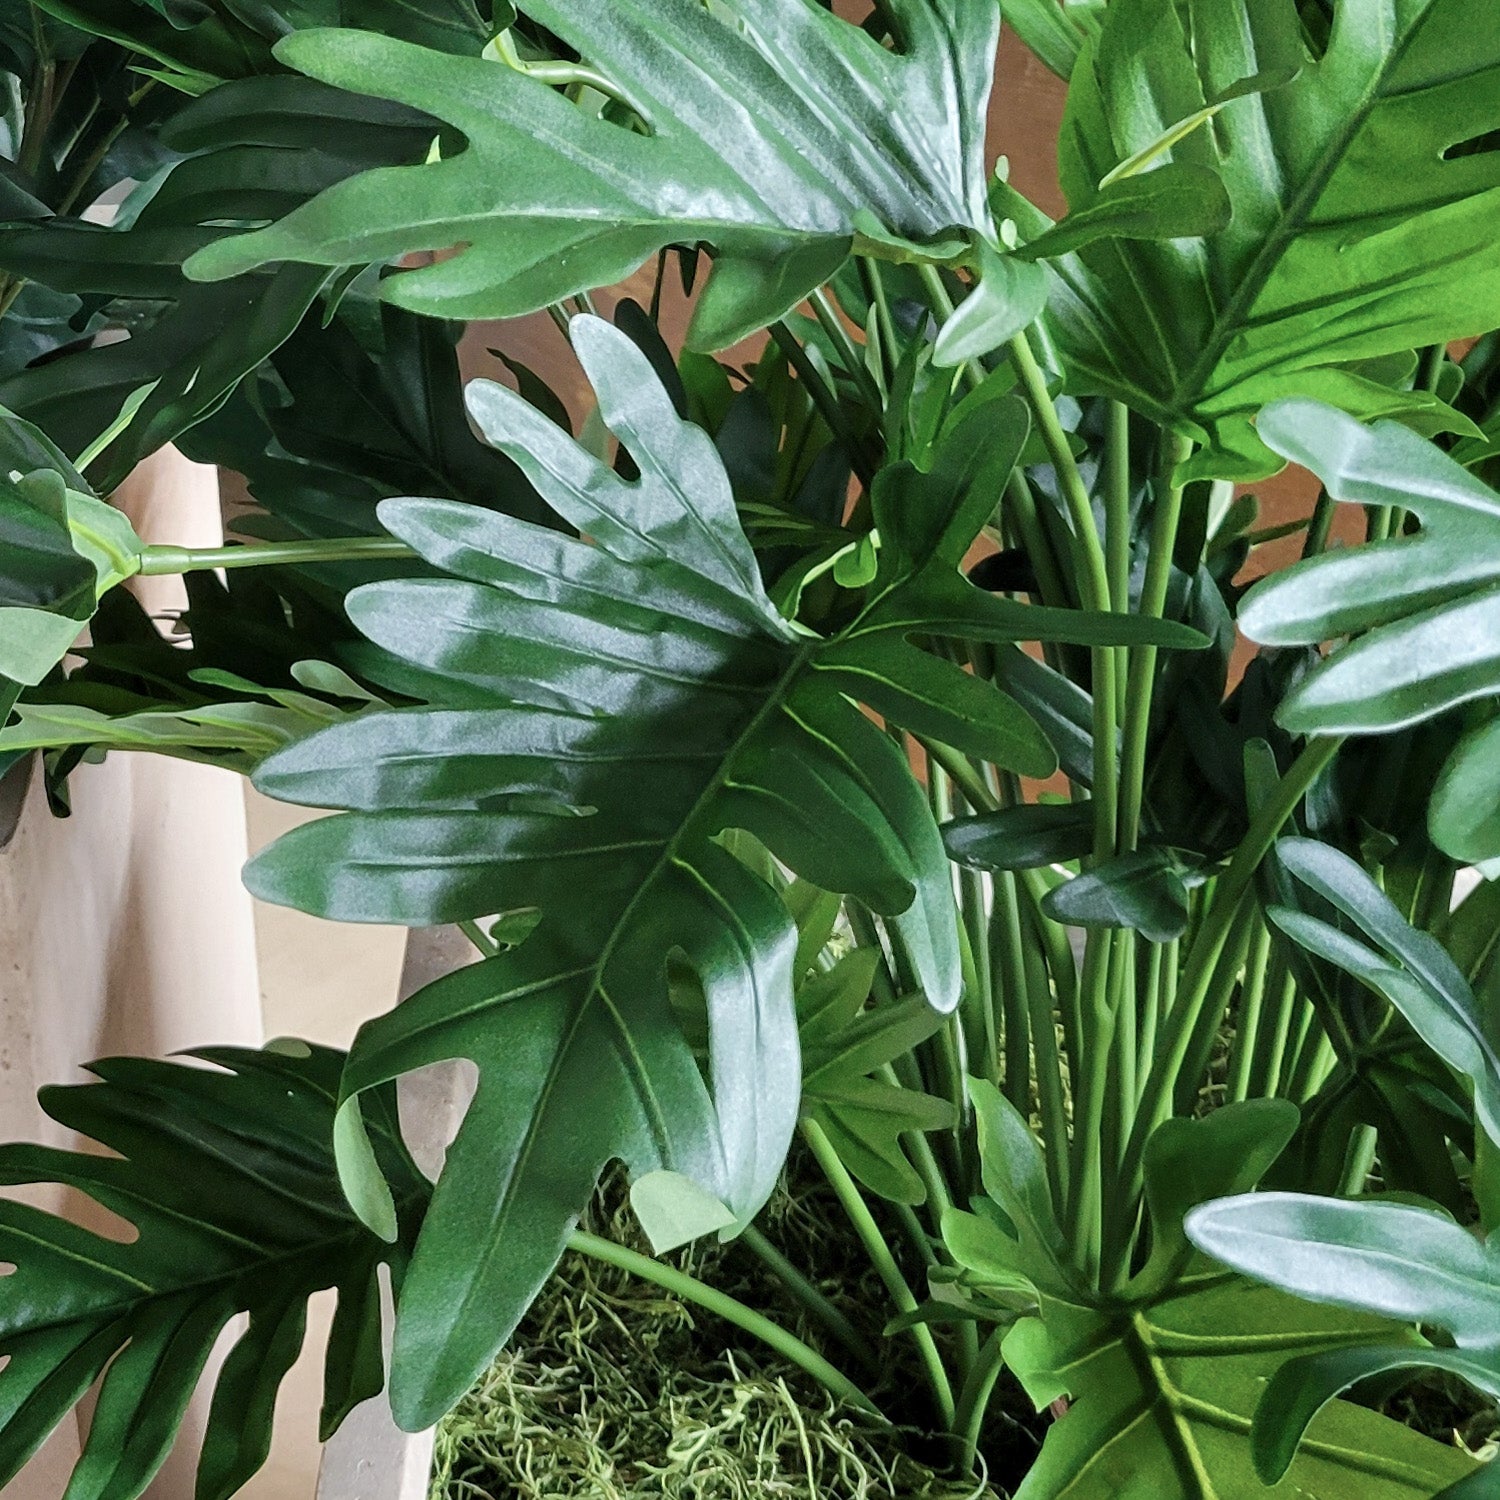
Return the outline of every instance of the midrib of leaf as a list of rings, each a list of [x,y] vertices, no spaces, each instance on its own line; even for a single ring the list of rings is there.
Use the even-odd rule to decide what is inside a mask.
[[[1175,1385],[1151,1337],[1153,1330],[1143,1314],[1138,1311],[1133,1313],[1121,1333],[1121,1339],[1143,1385],[1148,1393],[1154,1388],[1157,1399],[1144,1402],[1147,1413],[1165,1409],[1166,1422],[1158,1416],[1156,1426],[1164,1428],[1169,1446],[1176,1452],[1179,1470],[1190,1477],[1202,1500],[1217,1500],[1216,1492],[1206,1468],[1183,1403],[1183,1394]]]
[[[1233,295],[1215,319],[1215,332],[1189,371],[1174,384],[1170,406],[1178,413],[1207,391],[1206,382],[1241,329],[1248,310],[1270,280],[1293,239],[1305,228],[1307,219],[1342,162],[1354,137],[1363,129],[1373,111],[1388,98],[1381,86],[1433,14],[1433,5],[1428,7],[1389,55],[1357,106],[1348,110],[1321,157],[1258,252]]]
[[[635,1048],[632,1031],[620,1007],[610,997],[604,975],[618,945],[629,930],[640,905],[647,900],[661,876],[674,863],[683,863],[681,848],[726,783],[738,755],[780,707],[808,659],[827,642],[819,639],[801,645],[756,713],[726,751],[717,770],[679,824],[613,926],[595,964],[560,978],[589,977],[589,988],[570,1021],[541,1087],[497,1216],[497,1230],[479,1256],[454,1319],[456,1325],[466,1314],[483,1280],[482,1271],[498,1253],[505,1239],[501,1227],[517,1205],[514,1184],[525,1176],[538,1139],[538,1123],[549,1111],[561,1072],[597,999],[607,1011],[628,1073],[632,1077],[662,1157],[669,1160],[670,1131],[663,1108],[650,1081],[649,1070]]]
[[[1165,1360],[1172,1355],[1200,1359],[1357,1346],[1369,1341],[1365,1332],[1315,1334],[1275,1333],[1261,1337],[1239,1335],[1195,1338],[1157,1327],[1149,1319],[1149,1308],[1135,1309],[1116,1326],[1116,1336],[1137,1372],[1146,1395],[1140,1411],[1130,1423],[1111,1434],[1106,1442],[1116,1441],[1143,1418],[1164,1410],[1167,1420],[1156,1417],[1197,1488],[1197,1500],[1219,1500],[1219,1494],[1207,1470],[1192,1426],[1196,1421],[1249,1439],[1252,1419],[1187,1393],[1175,1384]],[[1414,1476],[1410,1466],[1308,1436],[1302,1443],[1302,1451],[1376,1477],[1409,1483]]]

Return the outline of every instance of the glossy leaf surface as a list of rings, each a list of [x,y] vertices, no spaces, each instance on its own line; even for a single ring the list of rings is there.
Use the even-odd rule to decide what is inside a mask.
[[[1483,0],[1342,0],[1325,48],[1316,50],[1293,0],[1111,0],[1102,32],[1074,66],[1061,148],[1063,186],[1074,213],[1088,208],[1109,173],[1187,120],[1212,117],[1171,146],[1171,161],[1215,169],[1228,191],[1234,217],[1227,227],[1202,239],[1101,242],[1053,264],[1052,324],[1073,389],[1108,393],[1209,446],[1199,471],[1251,478],[1277,466],[1251,425],[1255,410],[1281,397],[1315,397],[1367,418],[1403,411],[1440,425],[1456,420],[1425,393],[1402,389],[1365,363],[1489,329],[1500,321],[1500,278],[1491,251],[1500,184],[1500,158],[1492,149],[1462,150],[1500,127],[1500,12]]]
[[[1067,1241],[1052,1212],[1043,1158],[1023,1118],[989,1084],[973,1084],[986,1193],[1012,1233],[987,1213],[945,1215],[943,1232],[953,1254],[982,1284],[1030,1287],[1036,1306],[1004,1336],[1003,1357],[1040,1410],[1064,1397],[1068,1408],[1049,1428],[1041,1453],[1017,1492],[1019,1500],[1067,1495],[1089,1500],[1126,1496],[1133,1500],[1250,1500],[1264,1491],[1249,1462],[1251,1418],[1265,1381],[1293,1353],[1339,1348],[1355,1338],[1399,1340],[1400,1330],[1373,1317],[1315,1308],[1219,1271],[1193,1252],[1182,1231],[1183,1215],[1202,1195],[1249,1188],[1281,1151],[1295,1125],[1295,1109],[1276,1100],[1233,1105],[1200,1120],[1171,1120],[1151,1140],[1146,1167],[1155,1254],[1117,1298],[1083,1292],[1066,1266]],[[1472,1462],[1371,1412],[1340,1402],[1328,1408],[1278,1494],[1336,1497],[1427,1497],[1446,1480],[1461,1479],[1473,1470]]]
[[[619,280],[668,243],[708,242],[721,256],[696,313],[695,341],[718,348],[776,319],[837,270],[854,242],[856,215],[870,215],[883,233],[917,241],[986,224],[982,132],[1000,16],[990,0],[902,0],[893,7],[903,46],[893,51],[810,0],[743,0],[711,8],[665,0],[637,0],[582,12],[557,0],[532,0],[519,9],[577,51],[645,121],[646,133],[586,113],[549,85],[496,61],[445,56],[361,32],[304,33],[279,45],[279,58],[322,81],[436,111],[467,138],[467,148],[447,161],[356,178],[269,228],[205,251],[191,262],[192,275],[217,278],[281,259],[343,266],[464,244],[461,254],[385,281],[381,294],[414,311],[463,318],[513,316]]]
[[[958,568],[1026,436],[1019,408],[958,435],[926,476],[913,471],[874,505],[886,544],[863,610],[837,638],[799,637],[770,605],[734,511],[726,474],[706,434],[681,419],[638,346],[597,319],[577,319],[572,333],[609,423],[640,469],[640,481],[623,481],[510,390],[479,384],[470,397],[477,423],[592,545],[469,506],[422,500],[386,502],[381,518],[448,577],[375,584],[351,595],[350,614],[372,640],[453,685],[460,707],[371,714],[287,748],[260,769],[258,785],[282,798],[355,810],[290,834],[249,868],[257,894],[343,919],[427,924],[539,906],[543,920],[521,948],[434,985],[360,1033],[345,1082],[348,1097],[434,1060],[469,1055],[480,1065],[480,1090],[452,1151],[415,1259],[398,1323],[394,1401],[401,1420],[420,1427],[444,1411],[492,1356],[549,1273],[605,1162],[688,1176],[747,1221],[770,1193],[797,1113],[800,1085],[791,974],[795,935],[781,901],[714,839],[725,828],[743,829],[813,885],[854,894],[894,924],[931,1007],[950,1011],[960,998],[956,920],[940,836],[902,754],[844,695],[869,693],[895,721],[927,723],[936,710],[899,666],[908,636],[956,631],[1009,640],[1055,629],[1110,639],[1119,622],[1178,644],[1196,639],[1178,628],[1033,609],[981,593]],[[670,1007],[665,961],[676,953],[702,988],[709,1041],[705,1076]],[[997,692],[975,731],[1034,755],[1047,749],[1022,712]],[[345,1116],[346,1175],[379,1221],[352,1114]],[[870,668],[870,652],[889,646],[898,665]]]
[[[1293,733],[1384,733],[1433,718],[1453,707],[1500,691],[1500,495],[1438,448],[1395,422],[1362,425],[1315,402],[1279,402],[1260,418],[1260,434],[1277,452],[1313,471],[1337,501],[1409,512],[1420,525],[1416,533],[1328,554],[1283,571],[1256,588],[1245,602],[1240,621],[1249,636],[1267,645],[1311,644],[1353,636],[1299,683],[1285,700],[1277,717]],[[1500,783],[1494,774],[1494,729],[1482,725],[1458,745],[1433,794],[1429,817],[1434,841],[1457,859],[1480,861],[1500,853]]]

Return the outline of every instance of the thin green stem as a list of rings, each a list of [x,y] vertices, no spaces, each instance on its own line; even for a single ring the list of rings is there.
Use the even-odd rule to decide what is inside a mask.
[[[828,1138],[815,1121],[807,1119],[802,1122],[802,1133],[839,1200],[897,1309],[902,1313],[914,1313],[919,1306],[865,1201]],[[925,1323],[914,1323],[910,1328],[943,1427],[951,1430],[955,1413],[955,1402],[947,1371],[930,1329]]]
[[[1111,592],[1108,566],[1095,519],[1091,499],[1047,388],[1045,376],[1023,332],[1007,345],[1011,362],[1057,476],[1072,527],[1078,557],[1080,585],[1084,607],[1099,613],[1111,612]],[[1095,807],[1094,858],[1101,861],[1114,853],[1116,845],[1119,789],[1116,743],[1116,661],[1114,647],[1101,647],[1092,651],[1094,722],[1093,796]]]
[[[1168,1110],[1213,985],[1215,972],[1256,872],[1282,829],[1323,770],[1332,762],[1343,742],[1342,736],[1311,739],[1253,821],[1214,892],[1212,906],[1197,933],[1187,957],[1175,1002],[1163,1025],[1157,1051],[1122,1164],[1126,1211],[1133,1216],[1146,1142]]]
[[[418,556],[408,545],[388,537],[355,537],[350,538],[238,545],[204,549],[191,549],[167,545],[147,546],[142,553],[140,573],[144,576],[174,575],[207,570],[359,562],[388,559],[409,560]]]
[[[867,487],[872,481],[876,466],[867,447],[850,425],[844,408],[785,322],[779,322],[771,327],[770,332],[774,341],[792,366],[809,397],[842,447],[861,483]]]
[[[788,1293],[808,1315],[844,1346],[868,1370],[879,1370],[880,1362],[877,1352],[842,1311],[755,1226],[751,1224],[740,1233],[738,1241],[759,1258],[784,1286]]]
[[[981,1347],[978,1356],[961,1390],[953,1429],[961,1443],[959,1462],[960,1472],[971,1473],[976,1465],[980,1435],[991,1398],[1004,1364],[1001,1348],[1006,1327],[994,1329]]]
[[[1270,928],[1263,923],[1256,931],[1246,962],[1244,983],[1237,1015],[1226,1097],[1226,1103],[1243,1102],[1249,1097],[1253,1063],[1260,1050],[1261,1026],[1272,942]]]
[[[773,1321],[713,1287],[680,1270],[588,1232],[577,1229],[568,1239],[570,1250],[634,1274],[682,1300],[704,1308],[769,1346],[778,1354],[806,1372],[837,1397],[878,1416],[883,1415],[873,1401],[852,1380],[811,1347]]]
[[[1105,542],[1111,604],[1115,613],[1130,613],[1131,530],[1130,517],[1130,425],[1128,408],[1122,402],[1110,401],[1108,405],[1108,429],[1104,460],[1103,490],[1105,505]],[[1129,663],[1129,649],[1122,647],[1116,650],[1116,670],[1119,683],[1123,684]],[[1118,706],[1118,712],[1125,712],[1126,701],[1122,692]]]
[[[852,340],[844,321],[844,315],[823,287],[812,292],[809,300],[820,325],[832,344],[847,373],[858,389],[862,398],[871,411],[878,413],[883,410],[884,401],[859,349]]]

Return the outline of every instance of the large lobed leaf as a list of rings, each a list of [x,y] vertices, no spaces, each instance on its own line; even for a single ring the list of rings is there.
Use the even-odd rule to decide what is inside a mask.
[[[265,1051],[210,1049],[192,1055],[209,1066],[117,1058],[92,1066],[100,1082],[43,1091],[42,1105],[53,1119],[118,1154],[108,1156],[13,1144],[0,1148],[0,1181],[8,1186],[56,1183],[78,1189],[131,1224],[139,1235],[127,1244],[19,1202],[0,1202],[0,1257],[16,1266],[0,1290],[0,1485],[8,1484],[31,1454],[99,1381],[80,1460],[67,1490],[68,1500],[135,1500],[160,1468],[219,1336],[239,1313],[250,1316],[218,1373],[198,1470],[198,1500],[227,1500],[265,1462],[278,1389],[304,1341],[308,1297],[336,1287],[338,1302],[326,1360],[322,1430],[328,1436],[354,1405],[379,1393],[383,1382],[379,1269],[385,1263],[398,1273],[429,1189],[399,1141],[393,1090],[369,1101],[368,1116],[375,1152],[391,1184],[401,1228],[393,1244],[377,1238],[353,1215],[340,1191],[331,1147],[342,1053],[285,1043]]]
[[[437,112],[468,139],[457,156],[417,168],[373,172],[341,185],[272,226],[205,250],[188,263],[190,274],[206,278],[237,274],[275,260],[343,266],[462,245],[461,253],[384,280],[381,294],[411,310],[464,319],[514,316],[621,279],[665,245],[707,242],[720,256],[696,313],[695,343],[718,348],[776,319],[837,270],[867,215],[879,234],[915,241],[985,226],[983,131],[1000,17],[994,0],[891,0],[901,46],[892,50],[811,0],[627,0],[581,9],[562,0],[530,0],[519,8],[597,69],[644,120],[645,133],[579,107],[548,84],[496,61],[446,56],[365,32],[300,33],[277,46],[281,60],[322,81]]]
[[[257,894],[341,919],[429,924],[537,906],[542,920],[522,947],[438,983],[361,1031],[345,1079],[348,1099],[428,1062],[465,1055],[480,1065],[479,1093],[450,1154],[400,1307],[393,1400],[400,1420],[421,1427],[455,1401],[502,1343],[551,1269],[604,1164],[621,1157],[635,1176],[668,1171],[690,1178],[747,1222],[773,1187],[797,1113],[799,1074],[791,966],[796,937],[782,902],[714,837],[739,827],[815,886],[851,894],[895,923],[931,1006],[950,1011],[959,1001],[958,938],[949,875],[937,829],[900,749],[845,696],[855,694],[890,718],[1032,775],[1056,764],[1046,740],[1012,700],[909,643],[913,633],[1014,641],[1041,632],[1090,641],[1140,635],[1182,645],[1199,639],[1180,627],[1031,609],[975,590],[958,570],[1027,436],[1024,408],[1006,399],[957,430],[929,475],[898,465],[875,491],[882,561],[860,613],[829,641],[794,631],[770,605],[735,513],[726,472],[706,433],[682,420],[636,344],[597,319],[575,319],[572,336],[609,424],[642,476],[627,483],[506,388],[472,387],[471,412],[555,509],[595,545],[451,501],[386,501],[382,519],[448,577],[377,583],[350,596],[350,614],[371,639],[446,682],[450,706],[370,714],[290,747],[264,764],[256,781],[274,796],[353,811],[292,833],[250,866]],[[707,1016],[708,1064],[703,1071],[670,1005],[669,960],[694,975]],[[342,1140],[350,1186],[373,1223],[387,1218],[379,1183],[366,1172],[352,1101]]]
[[[1500,11],[1488,0],[1338,0],[1325,48],[1306,29],[1295,0],[1111,0],[1101,35],[1086,43],[1073,72],[1061,149],[1063,185],[1075,215],[1095,200],[1107,175],[1207,109],[1213,117],[1170,147],[1172,161],[1216,170],[1233,204],[1232,223],[1204,239],[1098,242],[1054,264],[1052,323],[1072,389],[1111,394],[1210,447],[1201,471],[1248,478],[1274,471],[1275,458],[1254,435],[1255,410],[1283,396],[1315,397],[1367,418],[1395,413],[1438,423],[1460,420],[1410,385],[1407,351],[1486,331],[1500,323],[1500,267],[1493,256],[1494,222],[1500,203],[1500,156],[1486,140],[1500,125]]]

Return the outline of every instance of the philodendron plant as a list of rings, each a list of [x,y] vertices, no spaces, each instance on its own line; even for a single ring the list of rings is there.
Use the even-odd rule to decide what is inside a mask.
[[[383,1391],[406,1429],[437,1421],[487,1368],[569,1246],[698,1300],[961,1474],[1020,1473],[1023,1499],[1481,1496],[1500,1473],[1436,1433],[1500,1395],[1500,1018],[1500,286],[1500,11],[1491,0],[563,0],[8,0],[0,33],[7,93],[0,301],[0,758],[39,755],[58,811],[84,757],[149,750],[242,769],[270,796],[328,811],[251,863],[254,894],[342,921],[464,926],[478,960],[366,1023],[347,1056],[291,1042],[175,1063],[114,1058],[42,1105],[112,1155],[4,1147],[0,1180],[78,1187],[139,1230],[126,1244],[15,1202],[0,1209],[0,1479],[96,1391],[69,1500],[132,1500],[151,1481],[225,1326],[248,1313],[216,1380],[198,1478],[202,1500],[231,1496],[266,1459],[278,1386],[303,1343],[307,1298],[337,1288],[322,1426]],[[261,508],[231,548],[144,546],[106,499],[137,461],[168,441],[245,474]],[[1058,161],[1069,212],[1055,224],[987,164],[1015,118],[989,106],[1002,13],[1068,90]],[[793,1147],[842,1204],[852,1278],[871,1265],[889,1297],[856,1327],[756,1224]],[[741,1238],[784,1278],[802,1330],[579,1224],[613,1163],[659,1255],[706,1234]],[[456,323],[548,310],[597,403],[584,421],[525,366],[462,385]],[[478,1064],[478,1089],[435,1185],[407,1154],[395,1105],[402,1076],[454,1058]],[[187,575],[185,635],[169,641],[119,584],[137,572]],[[1388,1398],[1427,1370],[1474,1393],[1416,1429]],[[1029,1470],[989,1411],[1017,1385],[1047,1422]],[[1253,489],[1291,461],[1316,476],[1315,499],[1263,519]],[[659,314],[684,291],[693,305],[685,348],[670,347]],[[594,294],[636,274],[643,295],[601,318]],[[396,1294],[389,1368],[382,1354],[381,1267]],[[884,1337],[921,1382],[880,1379]]]

